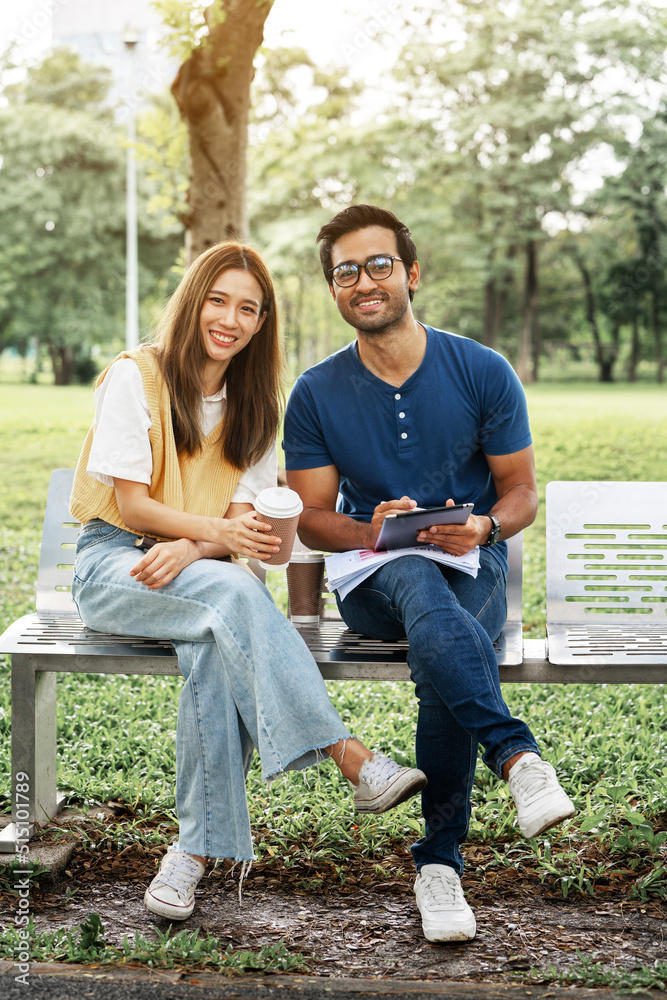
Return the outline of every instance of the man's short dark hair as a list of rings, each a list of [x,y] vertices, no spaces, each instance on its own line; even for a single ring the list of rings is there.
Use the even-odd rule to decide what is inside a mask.
[[[416,247],[409,229],[390,211],[371,205],[360,204],[350,206],[340,212],[321,228],[316,238],[320,245],[320,260],[327,283],[332,284],[332,247],[337,240],[346,234],[370,227],[376,226],[391,230],[395,234],[398,254],[408,271],[417,258]],[[408,296],[412,300],[414,293],[411,288]]]

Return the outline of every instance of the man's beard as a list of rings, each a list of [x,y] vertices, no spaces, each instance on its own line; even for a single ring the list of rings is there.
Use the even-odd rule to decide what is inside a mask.
[[[395,301],[390,309],[379,315],[371,315],[365,316],[354,309],[354,301],[350,303],[349,310],[341,311],[344,319],[357,330],[365,334],[381,336],[389,332],[402,321],[409,308],[409,298],[404,301]],[[384,302],[390,301],[388,296],[381,296]]]

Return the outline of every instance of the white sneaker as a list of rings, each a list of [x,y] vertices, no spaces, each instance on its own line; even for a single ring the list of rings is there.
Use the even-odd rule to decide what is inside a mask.
[[[534,753],[530,752],[521,757],[511,768],[508,775],[509,789],[516,803],[518,824],[524,836],[529,839],[544,832],[563,820],[575,815],[575,807],[559,783],[554,768]]]
[[[465,900],[458,875],[451,867],[439,864],[430,864],[422,867],[414,884],[414,890],[418,907],[422,918],[422,926],[427,942],[444,942],[470,940],[474,938],[476,931],[476,922],[473,912]]]
[[[392,759],[376,751],[370,760],[364,761],[359,771],[359,783],[354,793],[353,800],[355,808],[358,812],[379,814],[384,812],[414,795],[427,785],[426,775],[419,769],[403,767]]]
[[[195,890],[206,868],[191,855],[185,852],[170,850],[163,858],[158,872],[145,892],[144,905],[153,913],[172,920],[185,920],[192,914],[195,903]]]

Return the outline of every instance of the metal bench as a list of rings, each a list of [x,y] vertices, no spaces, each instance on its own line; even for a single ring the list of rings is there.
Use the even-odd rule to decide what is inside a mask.
[[[35,824],[56,815],[64,799],[56,789],[56,675],[58,671],[88,673],[180,674],[172,645],[161,640],[131,638],[94,632],[82,624],[70,596],[73,556],[79,526],[67,513],[73,470],[56,470],[52,475],[47,502],[38,577],[36,613],[21,618],[0,637],[0,652],[11,654],[12,698],[12,772],[30,775],[27,810],[31,834]],[[546,640],[523,640],[521,610],[521,535],[509,542],[508,620],[495,648],[502,682],[658,681],[667,679],[667,652],[663,627],[661,647],[639,659],[622,660],[615,649],[593,650],[593,662],[584,661],[579,647],[575,659],[546,659]],[[299,629],[326,679],[408,680],[407,643],[370,640],[349,631],[326,600],[320,624]],[[569,583],[573,563],[566,558],[564,571],[553,559],[565,543],[565,536],[582,533],[589,514],[575,522],[567,497],[573,489],[578,497],[587,489],[611,494],[617,485],[644,487],[648,484],[549,484],[547,529],[550,573],[560,573]],[[15,850],[16,822],[0,833],[0,853]],[[552,496],[551,486],[564,487],[563,495]],[[602,614],[596,615],[596,628],[602,627]],[[585,551],[585,541],[577,539],[580,551]],[[556,606],[550,597],[549,614]],[[667,604],[654,606],[667,611]],[[655,559],[663,559],[656,549]]]
[[[667,681],[667,482],[550,482],[546,489],[547,589],[547,637],[551,679],[570,682],[651,683]]]

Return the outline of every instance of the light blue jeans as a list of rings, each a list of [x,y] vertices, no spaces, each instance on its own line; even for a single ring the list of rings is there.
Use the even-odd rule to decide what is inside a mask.
[[[172,640],[185,682],[179,698],[176,743],[177,767],[176,800],[179,823],[178,849],[197,855],[245,860],[254,858],[245,783],[254,747],[259,753],[265,779],[289,769],[300,769],[320,761],[322,749],[350,735],[331,703],[317,665],[297,632],[275,605],[265,586],[243,567],[210,559],[193,562],[163,589],[151,591],[128,575],[143,554],[134,546],[136,535],[95,519],[83,527],[77,546],[72,593],[83,621],[89,628],[112,633]]]

